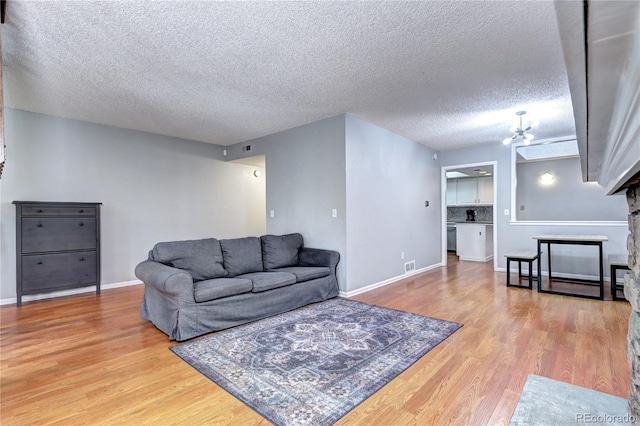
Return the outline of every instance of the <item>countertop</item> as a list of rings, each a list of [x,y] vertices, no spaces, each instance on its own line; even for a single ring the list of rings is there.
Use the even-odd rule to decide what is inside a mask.
[[[461,221],[457,222],[454,223],[458,224],[480,224],[489,225],[493,225],[493,222],[483,221]]]

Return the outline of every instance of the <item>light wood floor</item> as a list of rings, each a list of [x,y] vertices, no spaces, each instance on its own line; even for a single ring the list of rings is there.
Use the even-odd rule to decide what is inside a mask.
[[[505,288],[505,274],[491,271],[492,263],[454,262],[448,265],[353,298],[361,301],[463,323],[463,327],[342,419],[340,425],[468,425],[507,424],[528,374],[533,373],[627,398],[630,382],[625,350],[629,308],[626,302],[601,301],[542,294],[530,290]],[[6,306],[0,308],[1,379],[0,393],[2,425],[86,424],[161,425],[169,424],[192,425],[264,425],[268,422],[166,349],[174,342],[139,316],[142,285],[104,291],[100,297],[93,294],[25,303],[22,308]]]

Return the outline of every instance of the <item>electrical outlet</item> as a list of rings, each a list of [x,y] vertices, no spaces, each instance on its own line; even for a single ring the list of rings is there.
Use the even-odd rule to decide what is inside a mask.
[[[270,210],[270,217],[273,218],[275,217],[275,213],[274,210]]]
[[[403,252],[405,251],[401,252],[401,259],[405,259],[405,252]]]
[[[504,214],[505,216],[509,216],[510,214],[510,210],[508,209],[504,209]]]
[[[335,218],[337,217],[337,209],[332,209],[332,217]]]

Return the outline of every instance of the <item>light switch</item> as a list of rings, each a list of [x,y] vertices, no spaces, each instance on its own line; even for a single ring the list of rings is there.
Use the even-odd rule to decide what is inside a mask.
[[[504,209],[504,215],[507,216],[510,214],[510,210],[508,209]]]
[[[270,210],[270,217],[273,218],[275,217],[275,213],[274,210]]]
[[[335,218],[337,217],[337,209],[332,209],[332,217]]]

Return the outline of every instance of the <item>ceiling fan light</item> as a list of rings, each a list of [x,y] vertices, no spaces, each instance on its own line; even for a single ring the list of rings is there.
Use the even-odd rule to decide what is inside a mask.
[[[522,116],[526,114],[526,111],[519,111],[515,113],[519,118],[520,125],[518,127],[514,126],[510,127],[510,131],[514,133],[512,137],[503,140],[503,145],[508,145],[517,138],[520,137],[522,138],[522,143],[525,145],[529,145],[530,141],[534,139],[534,135],[527,132],[533,128],[533,127],[538,125],[538,122],[531,123],[528,127],[524,128],[522,121]]]

